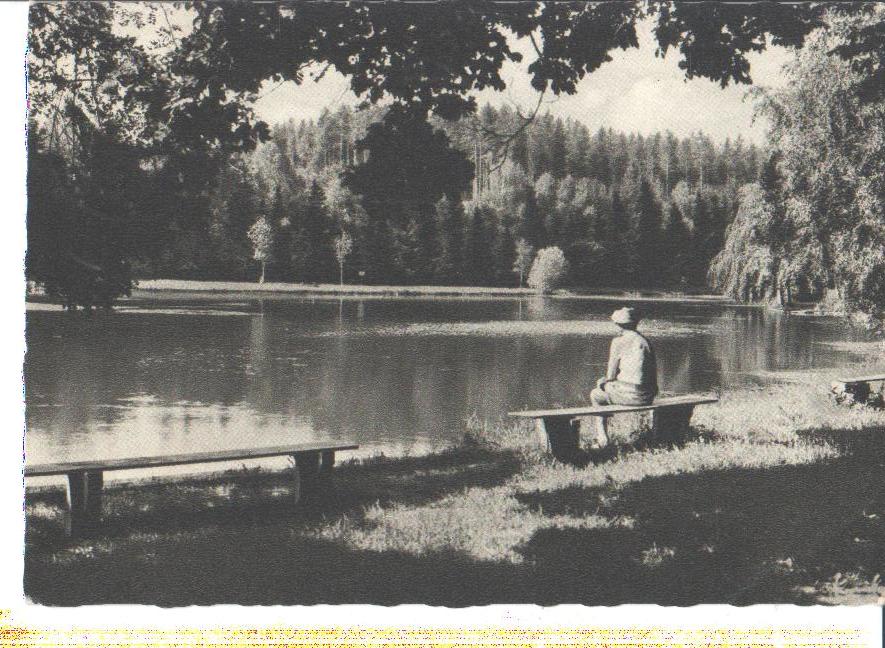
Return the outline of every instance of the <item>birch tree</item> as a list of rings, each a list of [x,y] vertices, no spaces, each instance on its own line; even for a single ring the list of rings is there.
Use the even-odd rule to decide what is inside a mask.
[[[352,251],[353,247],[353,242],[352,238],[346,231],[342,231],[341,234],[334,239],[334,247],[336,259],[339,265],[339,282],[343,287],[344,265],[345,261]]]
[[[261,216],[250,228],[248,232],[248,237],[252,243],[253,247],[253,258],[259,261],[261,265],[261,273],[259,279],[260,284],[265,283],[266,273],[266,266],[272,260],[274,244],[274,229],[272,225],[265,216]]]
[[[515,248],[515,259],[513,267],[513,271],[519,275],[519,287],[523,286],[525,276],[531,266],[534,249],[527,243],[525,239],[521,238],[516,241]]]

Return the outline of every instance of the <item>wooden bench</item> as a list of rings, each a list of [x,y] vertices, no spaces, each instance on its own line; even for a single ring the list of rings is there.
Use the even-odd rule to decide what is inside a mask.
[[[294,460],[294,498],[296,503],[303,498],[314,494],[331,475],[336,451],[358,449],[358,444],[343,442],[338,444],[320,443],[305,443],[270,447],[202,452],[174,455],[141,457],[62,463],[25,465],[24,477],[67,475],[65,529],[67,536],[80,536],[97,528],[100,522],[103,473],[109,471],[263,458],[278,456],[291,456]]]
[[[831,390],[837,403],[842,404],[851,404],[858,403],[862,404],[881,405],[885,384],[874,402],[870,397],[873,393],[870,385],[875,382],[881,382],[885,383],[885,373],[849,378],[839,378],[831,384]]]
[[[610,405],[510,412],[510,416],[523,418],[536,419],[541,430],[546,433],[549,448],[556,459],[566,463],[579,463],[582,452],[580,446],[580,427],[574,419],[593,416],[608,417],[622,413],[652,411],[652,423],[651,440],[660,441],[667,439],[674,441],[681,441],[687,433],[694,406],[718,402],[718,397],[713,394],[686,394],[656,399],[651,405],[634,406]]]

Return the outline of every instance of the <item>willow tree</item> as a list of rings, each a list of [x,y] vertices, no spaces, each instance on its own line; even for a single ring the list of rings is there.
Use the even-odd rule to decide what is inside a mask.
[[[869,82],[881,76],[881,65],[872,54],[859,62],[841,58],[845,45],[873,39],[885,29],[885,7],[878,5],[859,15],[830,14],[828,28],[814,33],[785,70],[789,81],[781,90],[760,93],[759,110],[771,119],[770,141],[781,154],[784,179],[785,211],[792,233],[785,252],[794,267],[818,262],[827,286],[847,308],[881,320],[885,314],[885,131],[885,102]],[[819,260],[806,258],[810,249],[819,251]]]
[[[762,232],[766,231],[773,214],[772,206],[766,200],[759,184],[749,184],[741,187],[739,208],[733,221],[727,229],[724,247],[713,260],[709,273],[712,286],[731,298],[746,302],[769,300],[775,295],[778,272],[778,259],[772,252],[771,246],[763,237]]]
[[[802,202],[791,198],[783,207],[773,203],[759,182],[743,185],[739,191],[739,205],[735,218],[726,230],[724,247],[711,262],[709,277],[713,287],[731,298],[745,302],[763,302],[779,307],[787,305],[799,293],[817,293],[826,279],[822,265],[823,249],[810,228],[802,226],[801,213],[806,210]],[[794,228],[789,241],[784,241],[780,235],[784,228],[784,218],[793,219]]]

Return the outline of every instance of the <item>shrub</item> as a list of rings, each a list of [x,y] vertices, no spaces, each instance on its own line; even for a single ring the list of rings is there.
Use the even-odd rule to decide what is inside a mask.
[[[540,293],[548,293],[558,286],[565,274],[567,263],[561,248],[553,246],[541,249],[537,254],[532,265],[527,282],[529,286],[535,289]]]

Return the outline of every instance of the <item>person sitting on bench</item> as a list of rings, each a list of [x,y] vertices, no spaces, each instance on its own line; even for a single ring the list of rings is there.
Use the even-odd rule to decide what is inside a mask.
[[[636,330],[640,318],[634,308],[625,307],[613,312],[611,319],[620,329],[620,334],[612,340],[606,375],[598,381],[590,396],[593,405],[650,405],[658,393],[657,376],[657,365],[654,351],[648,340]],[[597,440],[593,445],[597,448],[602,448],[610,442],[607,433],[607,417],[596,417]]]

